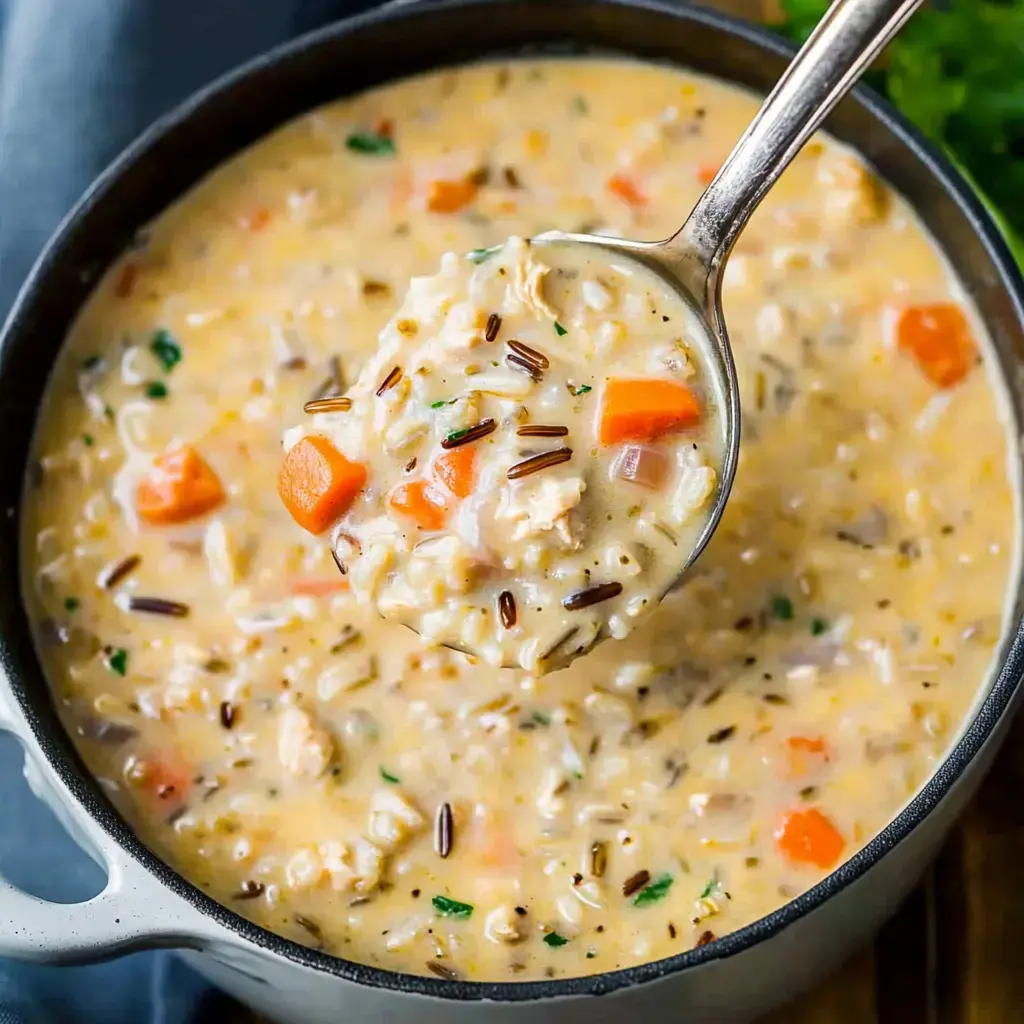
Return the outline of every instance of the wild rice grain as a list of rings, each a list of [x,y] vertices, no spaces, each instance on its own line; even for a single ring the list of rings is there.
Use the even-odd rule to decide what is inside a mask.
[[[507,479],[514,480],[522,478],[551,467],[567,462],[572,458],[573,450],[567,447],[540,453],[510,467],[507,473]]]
[[[542,369],[525,359],[513,354],[506,356],[506,361],[511,367],[531,377],[534,382],[540,382],[543,378],[543,374]]]
[[[237,709],[235,705],[228,701],[221,701],[219,708],[219,716],[221,725],[225,729],[230,730],[235,723],[237,715]]]
[[[437,808],[434,825],[434,844],[435,852],[443,859],[448,857],[452,849],[454,826],[452,809],[450,803],[446,801]]]
[[[623,883],[622,890],[623,895],[627,897],[631,896],[637,892],[649,883],[651,876],[648,870],[642,869],[631,876]]]
[[[513,339],[508,341],[508,347],[517,355],[522,359],[532,364],[539,369],[546,369],[551,365],[548,357],[541,352],[517,340]]]
[[[517,608],[514,596],[510,591],[506,590],[500,593],[498,600],[499,612],[502,624],[505,629],[511,629],[516,625],[517,619]]]
[[[568,427],[559,425],[527,424],[518,427],[516,432],[518,436],[543,437],[558,437],[567,436],[569,432]]]
[[[602,841],[596,841],[592,843],[590,850],[590,872],[593,877],[598,878],[604,877],[607,867],[607,844]]]
[[[453,431],[446,436],[441,442],[441,447],[447,451],[478,440],[496,431],[497,423],[493,418],[487,418],[467,428]]]
[[[572,611],[584,609],[613,598],[622,593],[623,587],[621,583],[614,581],[578,590],[566,596],[562,601],[563,608]]]
[[[402,376],[402,367],[395,365],[378,387],[376,391],[376,396],[380,397],[387,391],[396,385]]]
[[[99,579],[99,585],[104,589],[110,589],[120,582],[139,566],[141,562],[141,556],[137,554],[132,554],[104,569],[101,573]]]
[[[256,898],[263,894],[265,888],[262,882],[247,879],[242,882],[238,891],[234,894],[236,899],[243,900],[248,900]]]
[[[171,617],[183,618],[188,616],[190,612],[190,607],[183,603],[155,597],[131,596],[128,602],[128,610],[132,612],[155,614]]]
[[[484,337],[487,342],[491,342],[495,341],[499,332],[501,327],[502,319],[500,315],[496,313],[491,313],[487,320]]]
[[[343,396],[333,396],[310,400],[305,403],[303,408],[305,413],[309,414],[341,412],[351,410],[352,402],[350,398]]]
[[[450,981],[455,981],[459,980],[458,975],[454,970],[442,964],[436,960],[430,960],[426,962],[427,968],[434,974],[440,978]]]

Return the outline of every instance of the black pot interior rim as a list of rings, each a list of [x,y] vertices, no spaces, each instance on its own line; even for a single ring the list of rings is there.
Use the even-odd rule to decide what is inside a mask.
[[[768,939],[816,909],[858,879],[905,838],[937,807],[973,760],[1009,708],[1024,674],[1024,624],[1018,623],[1011,643],[1005,637],[1001,667],[967,727],[937,770],[917,794],[879,834],[822,882],[768,915],[705,946],[653,962],[584,977],[527,982],[461,982],[409,975],[340,959],[288,940],[239,916],[198,889],[142,844],[88,773],[67,738],[49,735],[33,713],[24,681],[13,677],[11,687],[48,765],[65,781],[78,803],[135,862],[194,907],[255,946],[302,965],[365,986],[460,1001],[518,1002],[549,998],[603,994],[652,981],[716,960],[730,957]],[[438,10],[494,4],[494,0],[436,0],[429,4],[379,10],[339,22],[290,41],[230,71],[159,119],[103,172],[62,222],[33,268],[0,334],[0,350],[7,345],[29,308],[37,301],[40,284],[60,261],[63,240],[90,209],[104,201],[109,190],[155,142],[213,98],[229,91],[240,81],[268,66],[297,59],[340,35],[388,21],[427,16]],[[950,194],[981,240],[1024,332],[1024,283],[1001,235],[973,191],[942,155],[889,105],[865,87],[853,91],[853,98],[920,160],[930,175]],[[792,56],[793,48],[780,38],[760,28],[719,12],[657,0],[598,0],[607,5],[664,13],[740,39],[775,56]]]

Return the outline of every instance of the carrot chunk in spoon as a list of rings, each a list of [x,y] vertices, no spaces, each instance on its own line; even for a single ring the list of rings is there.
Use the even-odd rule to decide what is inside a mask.
[[[622,174],[615,174],[609,178],[606,184],[608,191],[628,205],[634,207],[641,207],[647,204],[647,197],[633,180]]]
[[[222,503],[225,497],[224,489],[217,475],[196,450],[188,445],[164,453],[156,459],[148,476],[139,483],[136,493],[136,509],[140,518],[149,525],[164,525],[179,524],[204,515]]]
[[[348,509],[366,482],[367,474],[364,465],[350,461],[325,438],[311,434],[299,441],[286,455],[279,472],[278,485],[279,494],[289,512],[298,524],[311,533],[318,534],[324,531]]]
[[[443,529],[447,523],[448,517],[444,496],[439,490],[427,482],[422,480],[401,484],[393,489],[389,498],[389,503],[394,510],[411,519],[424,530],[435,531]]]
[[[600,442],[607,445],[627,441],[652,441],[669,432],[695,426],[701,420],[701,408],[696,395],[687,385],[675,381],[659,379],[629,379],[613,378],[606,383],[602,400],[600,426]]]
[[[979,356],[968,324],[961,308],[952,302],[906,307],[900,315],[897,326],[897,340],[900,349],[911,355],[927,378],[940,388],[952,387],[964,379]]]
[[[473,179],[468,177],[461,180],[432,180],[429,185],[426,200],[427,209],[432,212],[443,213],[452,213],[457,212],[472,202],[476,195],[478,186]]]
[[[453,496],[462,499],[469,497],[473,492],[475,481],[474,451],[471,446],[465,445],[446,452],[437,458],[434,463],[435,474]]]

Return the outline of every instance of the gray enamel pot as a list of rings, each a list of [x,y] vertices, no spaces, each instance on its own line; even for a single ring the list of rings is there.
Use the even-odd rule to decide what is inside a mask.
[[[22,741],[31,786],[109,872],[105,891],[86,903],[70,906],[43,903],[0,880],[0,955],[48,962],[83,962],[144,948],[173,947],[216,984],[275,1020],[297,1024],[380,1021],[443,1024],[495,1019],[543,1024],[593,1024],[643,1016],[698,1022],[743,1021],[799,993],[866,941],[915,884],[992,760],[1014,708],[1024,667],[1024,641],[1019,600],[991,687],[936,775],[883,832],[821,884],[758,922],[696,950],[637,967],[571,980],[473,984],[395,974],[328,956],[265,931],[210,899],[142,845],[90,777],[59,721],[34,650],[18,591],[19,509],[35,416],[59,345],[92,287],[137,230],[218,164],[288,119],[324,102],[401,76],[492,54],[605,52],[688,66],[762,92],[772,85],[790,56],[785,46],[763,32],[720,15],[661,0],[439,0],[386,7],[295,41],[227,76],[159,122],[99,179],[63,224],[32,273],[0,338],[0,503],[9,513],[0,519],[0,725]],[[828,127],[859,150],[907,197],[950,257],[994,340],[1019,434],[1024,382],[1018,368],[1024,352],[1024,284],[996,229],[958,173],[885,104],[862,89],[839,106]]]

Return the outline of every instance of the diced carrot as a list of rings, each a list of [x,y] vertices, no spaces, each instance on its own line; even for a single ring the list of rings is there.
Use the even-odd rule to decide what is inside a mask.
[[[794,810],[785,815],[781,824],[775,833],[776,842],[781,852],[794,863],[812,864],[822,869],[832,868],[838,861],[846,844],[844,838],[830,819],[819,810],[813,808],[806,810]]]
[[[912,356],[925,376],[940,388],[952,387],[964,379],[977,360],[978,354],[969,325],[960,307],[952,303],[937,303],[926,305],[906,307],[901,313],[897,326],[898,347]]]
[[[827,745],[823,737],[791,736],[786,739],[789,758],[789,775],[797,776],[805,774],[810,766],[817,762],[828,762],[829,758]]]
[[[389,500],[391,507],[401,514],[410,518],[424,530],[435,531],[443,529],[447,523],[448,513],[444,496],[439,490],[426,481],[420,480],[398,485],[391,493]]]
[[[472,178],[468,177],[460,180],[450,180],[436,179],[429,183],[426,201],[427,209],[432,212],[441,213],[456,213],[472,202],[476,195],[478,188],[477,184]]]
[[[374,134],[386,138],[393,138],[394,128],[394,122],[389,118],[381,118],[374,123],[373,128]]]
[[[648,201],[647,197],[634,181],[623,174],[615,174],[608,179],[606,186],[611,193],[632,207],[640,207],[646,205]]]
[[[128,780],[135,784],[148,802],[170,811],[184,803],[192,786],[192,774],[186,761],[175,750],[162,750],[151,755],[140,758],[131,766]]]
[[[446,452],[437,458],[434,463],[434,472],[451,494],[460,499],[468,498],[473,492],[475,481],[475,454],[471,445],[464,445]]]
[[[116,273],[114,281],[114,293],[117,298],[126,299],[132,294],[138,275],[139,269],[136,263],[130,261],[123,264]]]
[[[291,594],[297,596],[326,597],[349,590],[349,581],[343,577],[338,576],[334,578],[301,578],[294,581],[290,588]]]
[[[367,472],[362,464],[349,461],[328,439],[317,435],[309,435],[300,440],[286,455],[279,472],[278,492],[289,512],[298,524],[311,533],[320,534],[347,511],[366,482]]]
[[[140,518],[149,525],[162,525],[179,524],[204,515],[222,503],[225,497],[223,486],[215,472],[195,449],[188,445],[164,453],[155,460],[151,472],[139,483],[136,493],[136,509]]]
[[[254,233],[258,233],[268,225],[271,219],[270,211],[266,208],[261,206],[241,218],[241,225],[246,229]]]
[[[625,441],[651,441],[671,431],[695,426],[701,419],[700,405],[694,392],[682,382],[658,379],[630,379],[614,378],[605,384],[601,408],[600,439],[603,444],[613,444]]]
[[[698,166],[696,174],[699,182],[705,186],[709,185],[717,175],[720,169],[720,165],[704,164]]]
[[[509,824],[499,822],[492,817],[478,823],[475,829],[476,835],[472,836],[471,843],[477,854],[480,864],[484,867],[501,871],[515,870],[521,865],[522,857],[516,845],[514,832]]]

